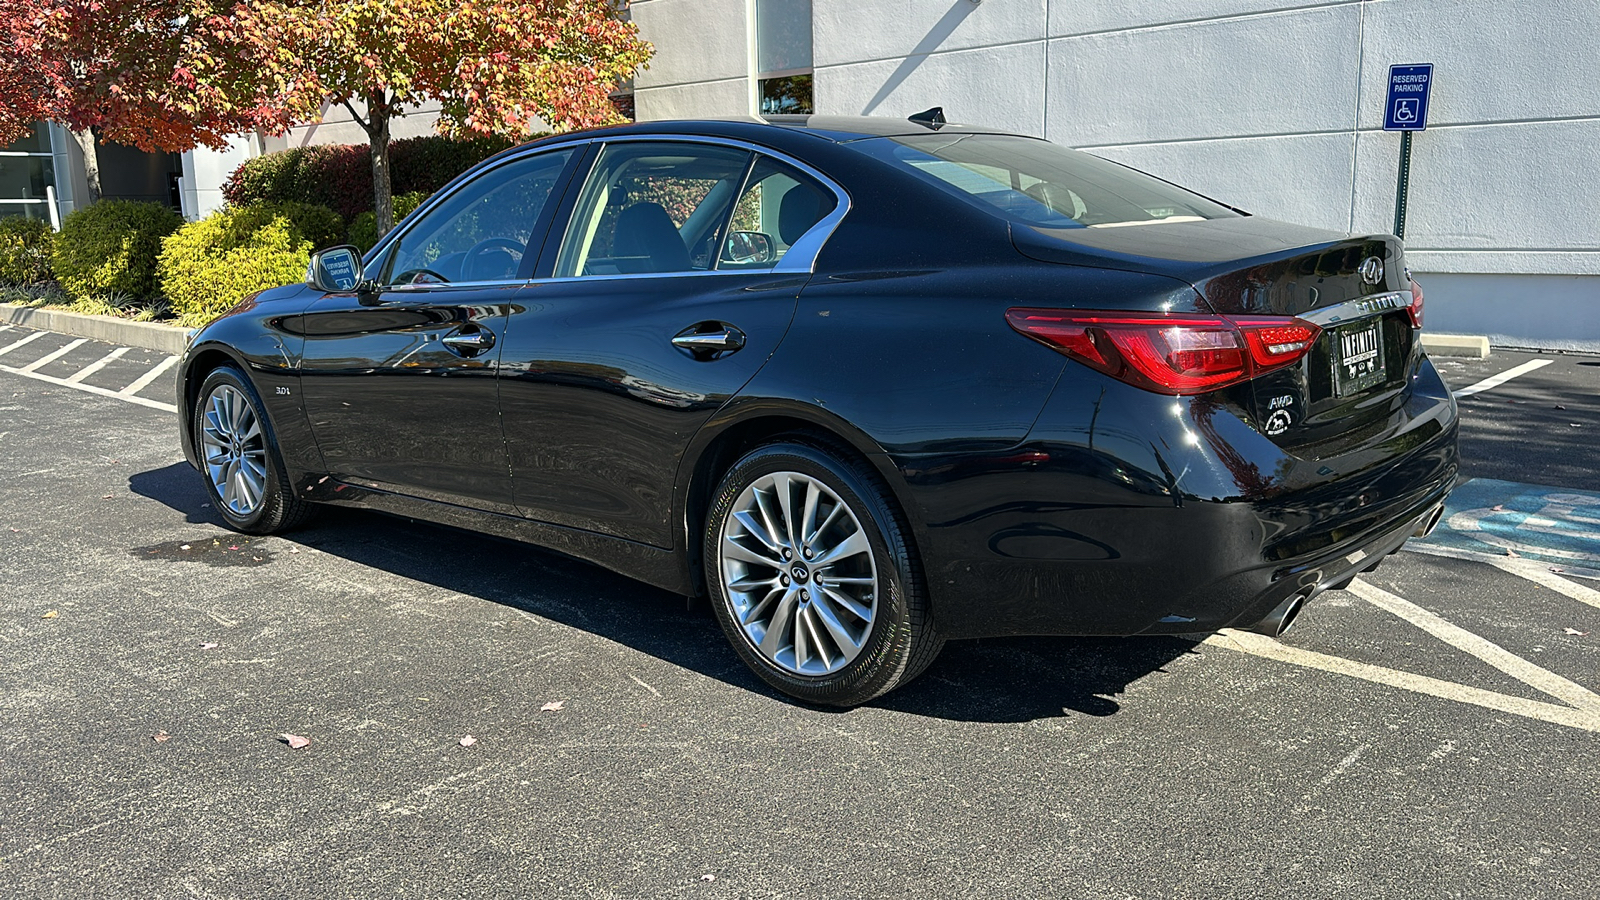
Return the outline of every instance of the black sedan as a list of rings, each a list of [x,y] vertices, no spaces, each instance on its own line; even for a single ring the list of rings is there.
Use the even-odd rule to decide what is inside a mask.
[[[340,247],[314,254],[306,284],[262,292],[195,334],[182,362],[178,389],[183,447],[230,526],[256,534],[291,529],[318,503],[358,504],[509,536],[578,556],[678,593],[708,597],[735,651],[770,685],[811,703],[858,705],[916,677],[949,639],[1002,635],[1152,635],[1241,627],[1281,633],[1310,597],[1368,570],[1435,522],[1458,471],[1456,405],[1421,347],[1422,301],[1394,236],[1347,236],[1264,220],[1111,162],[1033,139],[916,116],[911,120],[815,117],[641,124],[553,137],[511,149],[456,179],[364,256]]]

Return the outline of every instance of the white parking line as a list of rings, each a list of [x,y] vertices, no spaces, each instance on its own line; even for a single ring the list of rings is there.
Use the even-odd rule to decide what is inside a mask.
[[[3,348],[0,348],[0,356],[7,354],[35,340],[44,336],[47,332],[40,331],[31,333],[25,337]]]
[[[78,383],[37,372],[26,372],[21,369],[0,364],[1,371],[55,385],[66,387],[175,414],[178,410],[174,404],[160,402],[133,395],[130,395],[84,383]]]
[[[77,339],[50,353],[26,366],[22,367],[21,372],[33,372],[58,359],[80,346],[87,343],[87,339]]]
[[[66,378],[67,382],[78,383],[97,372],[111,362],[119,358],[129,351],[129,347],[118,347],[100,359]]]
[[[1579,709],[1600,713],[1600,695],[1519,657],[1490,641],[1472,633],[1405,599],[1358,579],[1348,587],[1351,592],[1372,604],[1408,621],[1444,642],[1477,658],[1541,692]]]
[[[1549,359],[1536,359],[1480,381],[1465,388],[1453,392],[1454,396],[1458,398],[1472,395],[1491,389],[1519,376],[1536,370],[1555,362]]]
[[[1398,670],[1359,662],[1290,646],[1267,636],[1248,632],[1225,630],[1205,638],[1203,644],[1319,670],[1340,674],[1452,701],[1466,703],[1546,722],[1600,733],[1600,712],[1521,698]]]
[[[122,396],[132,396],[150,384],[163,373],[177,363],[178,359],[176,356],[169,356],[160,363],[117,393]]]

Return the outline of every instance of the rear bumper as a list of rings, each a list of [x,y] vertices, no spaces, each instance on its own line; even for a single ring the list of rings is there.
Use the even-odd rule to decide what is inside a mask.
[[[935,616],[949,637],[1031,634],[1108,635],[1183,633],[1253,625],[1289,597],[1337,584],[1397,550],[1443,501],[1458,477],[1455,402],[1424,360],[1405,403],[1373,440],[1333,457],[1303,458],[1279,448],[1216,398],[1161,398],[1111,382],[1100,391],[1058,390],[1024,445],[989,457],[899,460],[916,511]]]

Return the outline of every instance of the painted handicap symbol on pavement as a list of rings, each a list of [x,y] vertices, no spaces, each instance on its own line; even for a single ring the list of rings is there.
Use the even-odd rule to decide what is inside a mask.
[[[1600,494],[1487,479],[1475,479],[1457,487],[1448,500],[1439,529],[1423,543],[1464,551],[1504,556],[1508,553],[1541,561],[1592,566],[1600,563]]]

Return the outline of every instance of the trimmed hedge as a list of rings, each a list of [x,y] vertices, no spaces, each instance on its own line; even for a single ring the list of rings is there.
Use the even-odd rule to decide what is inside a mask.
[[[156,296],[156,261],[163,239],[184,225],[182,215],[163,204],[121,200],[103,200],[68,215],[52,242],[51,263],[57,282],[76,302],[125,298],[145,299]]]
[[[363,254],[377,244],[378,238],[375,213],[369,210],[361,213],[351,220],[348,229],[348,242],[358,247]],[[397,224],[421,205],[430,195],[419,191],[415,191],[393,197],[393,207],[394,219]]]
[[[54,234],[49,225],[42,220],[18,216],[0,218],[0,284],[20,286],[39,283],[51,279],[50,252]]]
[[[282,203],[223,208],[201,220],[187,224],[163,241],[159,262],[160,283],[173,308],[186,324],[199,325],[208,322],[249,296],[262,290],[303,280],[312,250],[339,243],[344,230],[342,219],[330,209],[310,204]]]
[[[241,206],[256,203],[295,202],[327,204],[349,221],[374,208],[369,146],[364,144],[318,145],[275,152],[245,161],[222,187],[224,197],[230,205]],[[416,192],[431,194],[475,164],[513,145],[511,139],[490,137],[455,140],[433,135],[391,141],[389,153],[393,196]]]

